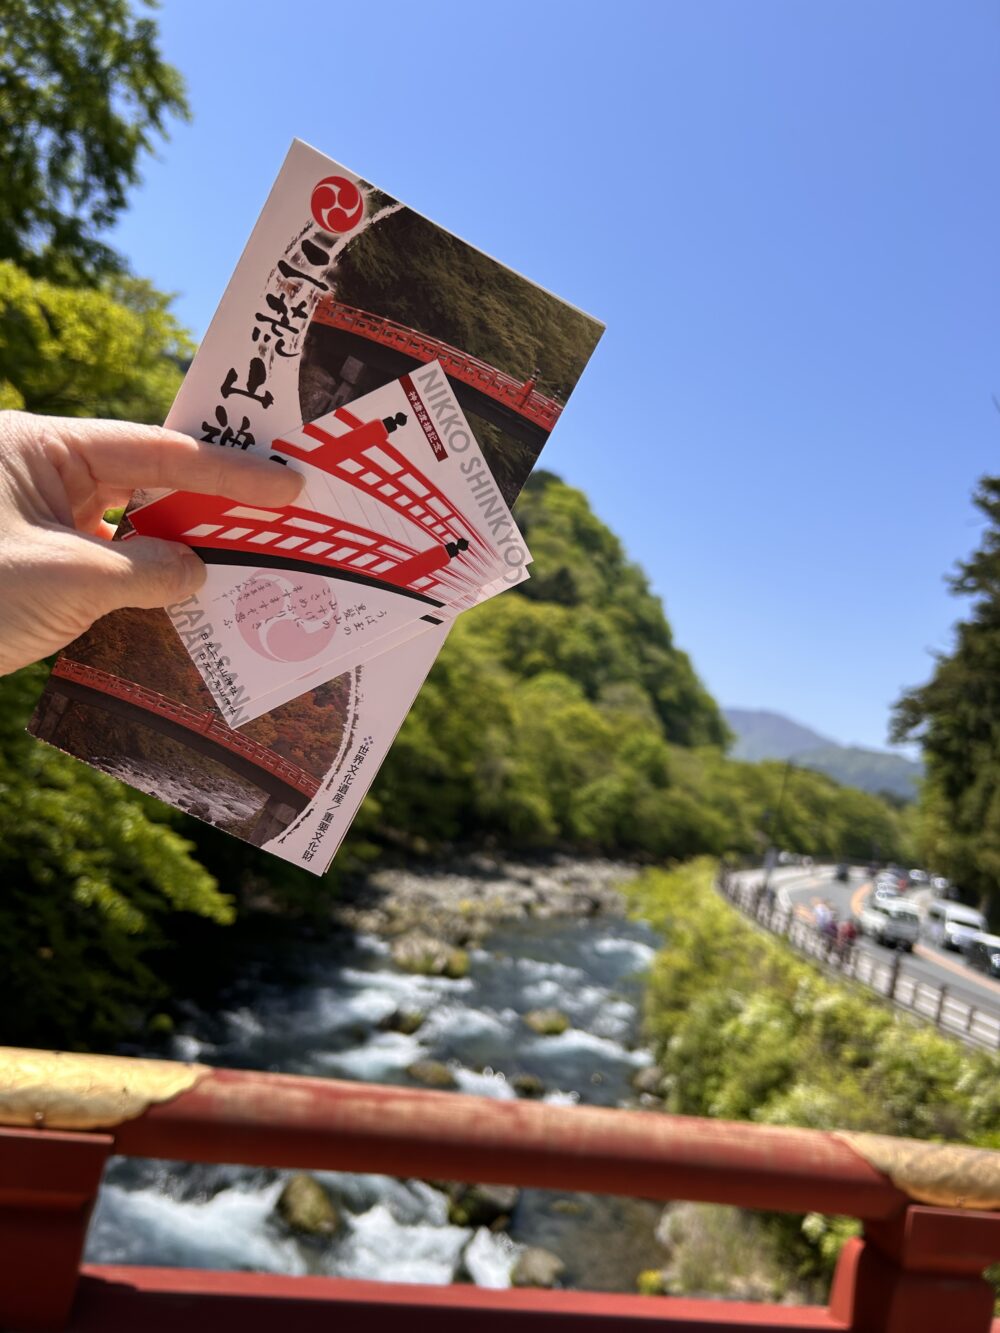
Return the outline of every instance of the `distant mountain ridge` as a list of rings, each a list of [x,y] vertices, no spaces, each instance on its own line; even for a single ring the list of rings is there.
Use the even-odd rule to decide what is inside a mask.
[[[922,771],[921,764],[894,753],[854,746],[844,746],[783,715],[765,710],[724,708],[725,721],[737,738],[730,752],[733,758],[750,761],[767,759],[792,760],[797,764],[826,774],[838,782],[878,794],[887,793],[904,800],[914,800]]]

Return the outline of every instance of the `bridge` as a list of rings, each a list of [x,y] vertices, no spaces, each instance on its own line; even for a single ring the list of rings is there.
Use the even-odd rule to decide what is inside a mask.
[[[46,1329],[80,1333],[167,1333],[238,1329],[242,1333],[324,1333],[333,1328],[389,1333],[407,1329],[476,1333],[749,1333],[1000,1333],[983,1270],[1000,1256],[1000,1153],[954,1145],[683,1117],[651,1112],[561,1106],[155,1061],[0,1048],[0,1327],[11,1330]],[[813,1211],[860,1218],[864,1233],[844,1244],[826,1307],[573,1291],[491,1290],[468,1286],[435,1287],[346,1279],[144,1267],[80,1265],[87,1229],[104,1168],[111,1154],[210,1163],[359,1172],[609,1193],[658,1200],[695,1200],[798,1213]]]
[[[346,349],[390,378],[437,359],[450,379],[460,404],[502,427],[518,438],[540,448],[558,420],[563,406],[557,401],[538,392],[532,379],[521,381],[482,360],[429,335],[396,322],[339,302],[330,296],[320,303],[313,315],[312,327],[335,329],[343,337]]]
[[[130,513],[133,533],[185,542],[209,563],[251,565],[326,574],[369,586],[389,585],[400,593],[436,607],[462,597],[473,598],[489,577],[484,559],[496,552],[434,481],[391,444],[389,433],[404,421],[363,421],[341,406],[320,425],[306,424],[293,440],[274,439],[271,452],[301,463],[307,479],[301,500],[327,505],[323,511],[300,505],[273,510],[236,504],[223,498],[176,491]],[[365,496],[368,526],[338,518],[328,511],[338,505],[327,480],[331,477]]]
[[[183,742],[186,746],[222,764],[264,791],[268,799],[249,840],[261,846],[278,832],[316,796],[321,782],[312,774],[268,748],[228,727],[213,711],[193,708],[150,688],[63,656],[52,668],[49,691],[43,697],[36,735],[58,746],[58,735],[67,704],[74,701],[95,706]]]

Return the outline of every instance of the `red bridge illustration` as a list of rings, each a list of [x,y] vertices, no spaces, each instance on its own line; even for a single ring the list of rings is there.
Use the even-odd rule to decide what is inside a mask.
[[[74,701],[93,705],[184,742],[188,747],[224,765],[263,790],[269,798],[249,839],[260,846],[280,831],[315,798],[321,784],[313,774],[226,725],[213,711],[193,708],[163,694],[103,670],[63,657],[53,666],[50,690],[43,697],[37,731],[40,738],[57,745],[60,726],[68,705]]]
[[[302,428],[303,441],[274,440],[271,447],[275,455],[290,457],[337,479],[374,501],[385,515],[383,532],[298,505],[272,510],[235,504],[228,499],[176,492],[130,513],[134,533],[184,541],[209,563],[248,564],[329,574],[373,587],[383,585],[435,607],[476,593],[489,576],[488,558],[496,553],[438,486],[390,443],[390,433],[405,422],[405,417],[364,423],[345,408],[338,408],[322,428],[312,424]],[[404,519],[424,529],[432,545],[422,550],[388,533],[392,526],[405,531]]]

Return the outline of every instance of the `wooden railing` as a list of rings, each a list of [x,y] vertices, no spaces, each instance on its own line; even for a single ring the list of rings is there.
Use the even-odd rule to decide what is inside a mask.
[[[719,890],[746,915],[774,934],[784,937],[800,954],[872,989],[886,1000],[971,1045],[994,1051],[1000,1050],[1000,1005],[976,1004],[953,993],[947,984],[938,984],[922,979],[906,968],[903,953],[897,952],[891,961],[883,960],[859,943],[845,949],[829,941],[810,919],[770,890],[764,892],[760,878],[733,874],[718,881]]]
[[[549,1333],[620,1333],[653,1325],[678,1333],[795,1329],[811,1333],[1000,1333],[992,1321],[993,1293],[980,1274],[1000,1256],[1000,1215],[992,1208],[991,1182],[1000,1181],[1000,1155],[896,1140],[876,1140],[875,1151],[830,1133],[679,1117],[656,1113],[498,1101],[458,1095],[158,1062],[0,1050],[0,1290],[0,1328],[65,1329],[72,1333],[320,1332],[328,1330]],[[846,1214],[863,1220],[864,1236],[847,1243],[839,1260],[828,1307],[800,1307],[573,1291],[485,1290],[469,1286],[429,1287],[316,1277],[80,1265],[86,1230],[105,1161],[112,1153],[190,1161],[357,1171],[622,1194],[657,1200],[704,1200],[774,1210]],[[979,1207],[936,1206],[923,1202],[928,1190],[950,1192]]]

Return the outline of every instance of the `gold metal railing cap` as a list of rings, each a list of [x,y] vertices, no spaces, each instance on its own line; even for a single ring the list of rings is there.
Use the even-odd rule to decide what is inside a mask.
[[[862,1132],[837,1131],[835,1135],[891,1179],[897,1187],[915,1201],[935,1206],[985,1210],[1000,1210],[1000,1153],[967,1145],[912,1140]]]
[[[43,1128],[73,1131],[110,1128],[140,1115],[152,1105],[166,1101],[194,1087],[210,1071],[207,1066],[155,1060],[0,1047],[0,1126]]]

